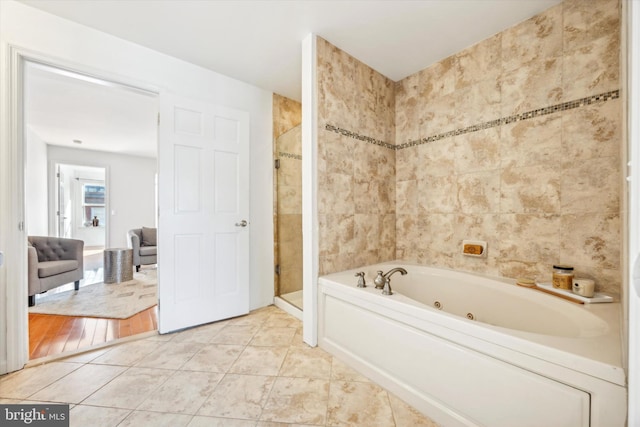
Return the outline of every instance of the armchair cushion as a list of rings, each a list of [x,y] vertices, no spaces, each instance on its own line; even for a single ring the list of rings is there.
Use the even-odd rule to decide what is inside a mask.
[[[59,261],[46,261],[38,263],[38,277],[42,278],[52,276],[71,271],[78,269],[78,260],[61,260]]]
[[[141,246],[139,252],[141,256],[148,256],[157,255],[157,250],[156,246],[143,246],[142,248]]]
[[[141,246],[157,246],[157,230],[156,228],[152,228],[142,227],[142,239]]]

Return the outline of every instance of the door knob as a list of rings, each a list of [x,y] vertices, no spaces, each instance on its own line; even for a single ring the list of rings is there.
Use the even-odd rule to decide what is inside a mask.
[[[240,227],[245,227],[249,224],[248,223],[246,220],[242,220],[241,222],[235,224],[235,226]]]

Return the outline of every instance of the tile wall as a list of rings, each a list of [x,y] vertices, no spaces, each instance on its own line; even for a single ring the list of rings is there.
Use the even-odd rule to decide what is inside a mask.
[[[395,132],[394,85],[392,81],[323,39],[318,38],[317,47],[319,104],[318,109],[318,190],[320,270],[321,275],[395,258],[395,151],[383,145],[379,145],[370,141],[393,141]],[[341,133],[340,128],[350,131]]]
[[[621,280],[621,203],[622,189],[621,160],[620,37],[620,6],[618,0],[569,0],[396,83],[396,186],[397,202],[396,257],[427,264],[508,277],[526,276],[549,281],[553,263],[573,264],[578,275],[596,279],[599,289],[619,295]],[[460,252],[462,239],[487,240],[489,249],[487,259],[464,258]]]
[[[273,98],[274,159],[279,159],[280,168],[276,170],[274,197],[274,205],[275,259],[280,268],[280,275],[275,276],[276,295],[285,294],[302,289],[302,212],[301,191],[302,187],[301,168],[301,136],[300,125],[302,117],[300,102],[275,94]]]
[[[395,258],[433,265],[508,277],[526,276],[549,281],[552,263],[573,264],[579,276],[595,278],[599,289],[619,295],[621,282],[622,118],[620,71],[620,5],[618,0],[568,0],[542,13],[503,31],[394,84],[359,61],[323,40],[318,38],[319,140],[320,269],[322,274]],[[466,258],[460,254],[462,239],[478,239],[488,241],[487,259]]]

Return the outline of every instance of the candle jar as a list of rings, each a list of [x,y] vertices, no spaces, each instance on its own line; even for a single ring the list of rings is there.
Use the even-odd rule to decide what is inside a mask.
[[[553,265],[552,284],[554,288],[567,290],[571,291],[572,289],[574,274],[574,269],[572,266],[562,265]]]

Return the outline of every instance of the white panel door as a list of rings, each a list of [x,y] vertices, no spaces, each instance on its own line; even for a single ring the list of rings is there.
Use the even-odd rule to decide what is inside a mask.
[[[249,233],[247,220],[249,216],[249,113],[164,93],[160,98],[159,187],[158,269],[159,281],[159,332],[165,333],[201,324],[245,314],[249,312]]]

